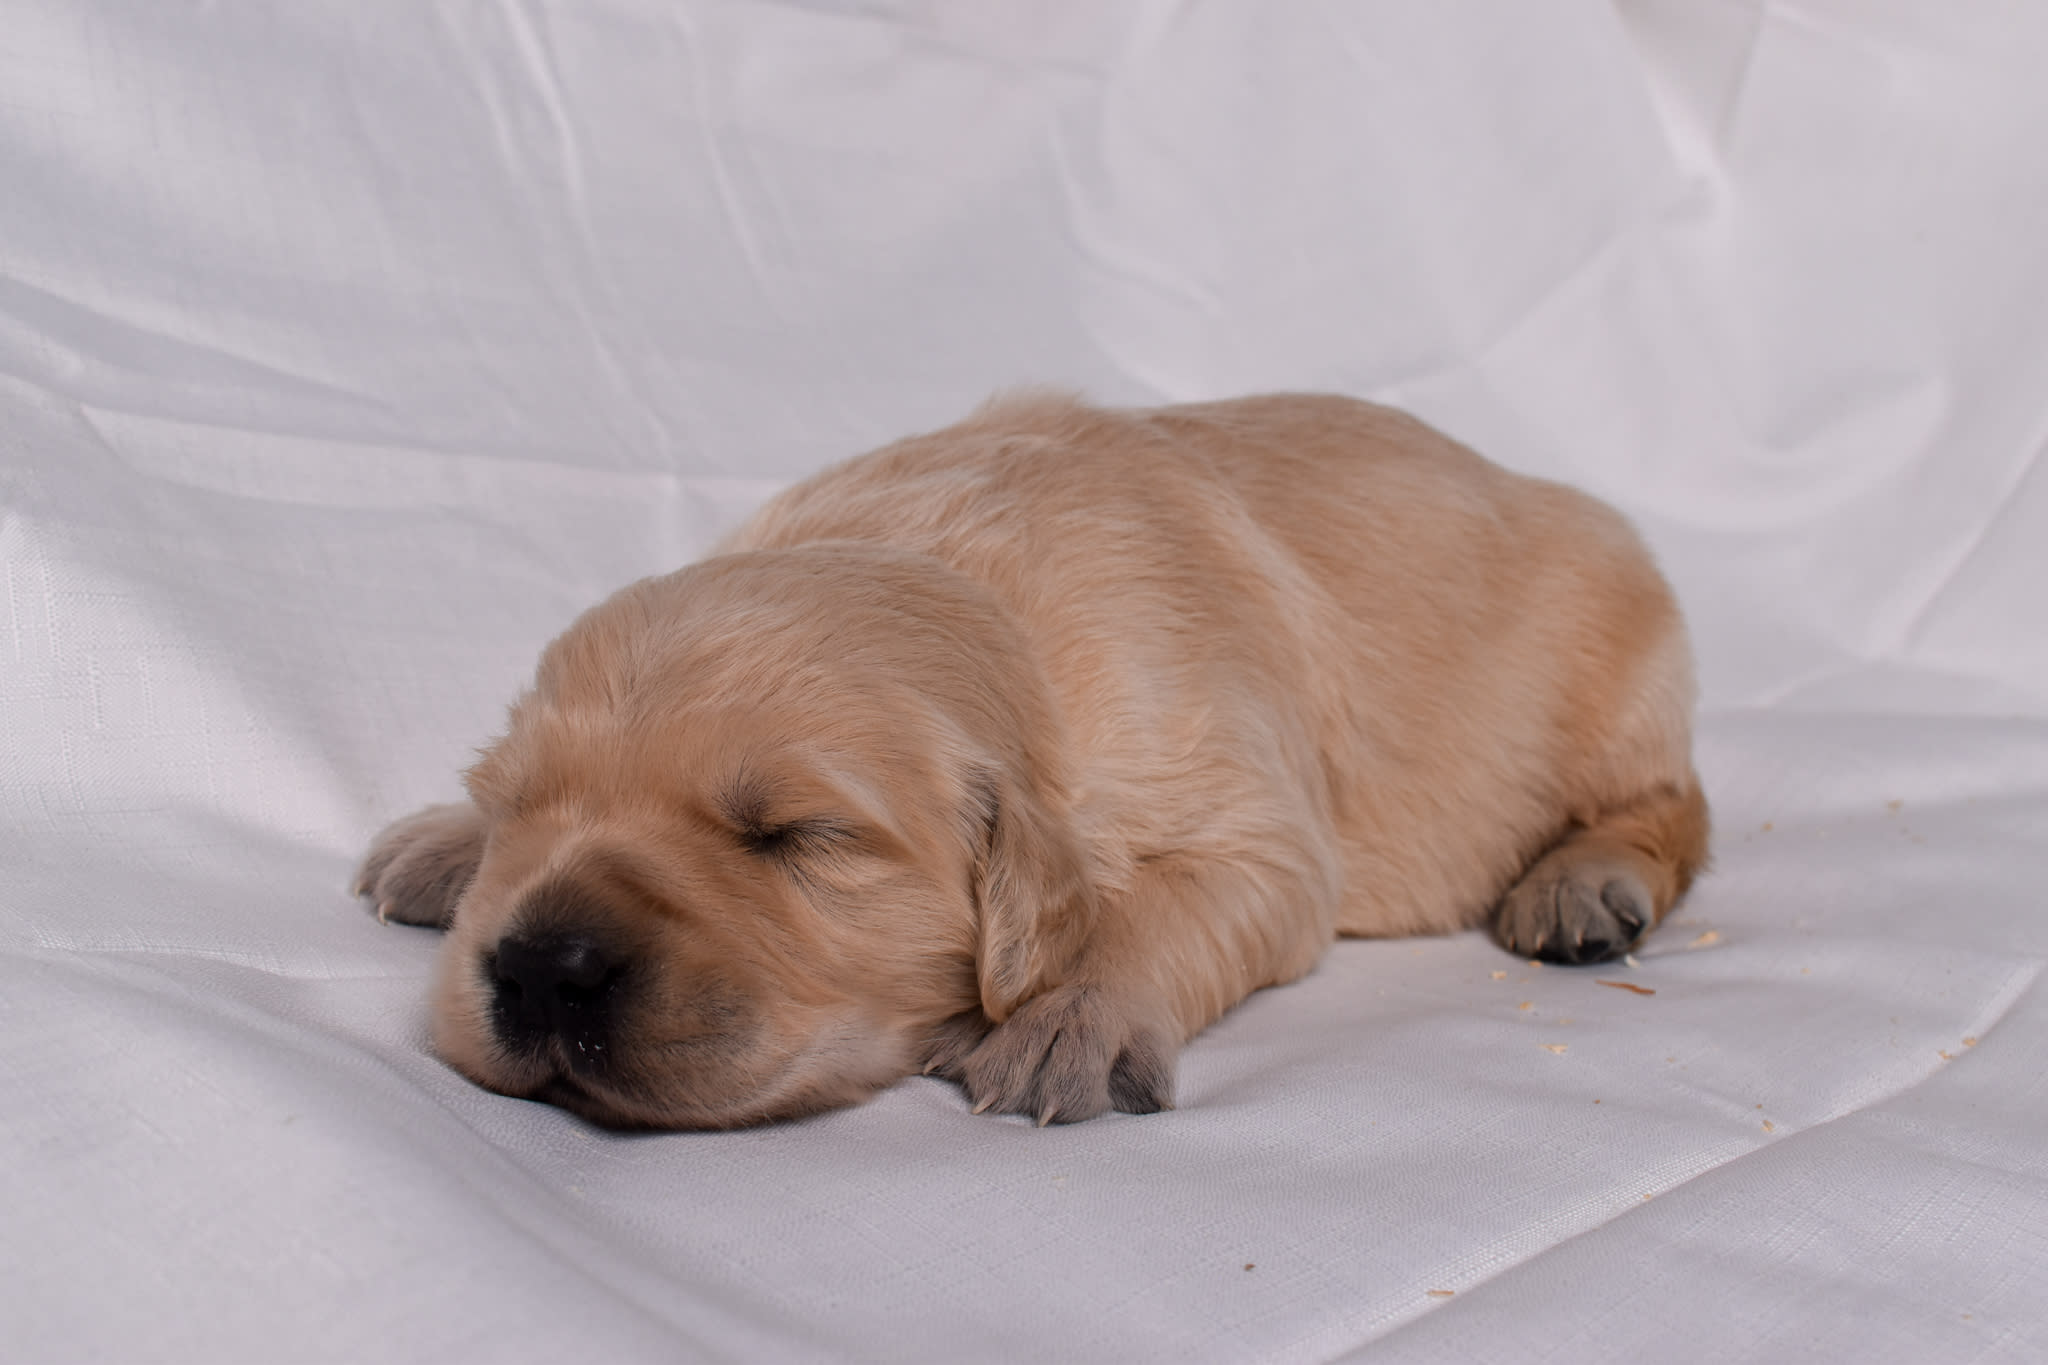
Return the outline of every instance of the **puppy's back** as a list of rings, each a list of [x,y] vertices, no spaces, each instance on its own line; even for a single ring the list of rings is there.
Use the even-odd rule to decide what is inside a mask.
[[[1277,395],[1146,410],[1101,410],[1057,394],[1029,393],[993,401],[963,423],[835,467],[771,502],[730,548],[873,539],[930,554],[991,587],[1034,635],[1073,731],[1078,766],[1127,822],[1113,837],[1132,848],[1200,837],[1244,847],[1286,840],[1302,863],[1335,859],[1346,933],[1431,932],[1476,923],[1523,867],[1566,826],[1655,783],[1690,781],[1691,664],[1673,598],[1633,530],[1605,504],[1563,486],[1515,475],[1401,412],[1339,396]],[[1288,822],[1330,829],[1329,851]]]

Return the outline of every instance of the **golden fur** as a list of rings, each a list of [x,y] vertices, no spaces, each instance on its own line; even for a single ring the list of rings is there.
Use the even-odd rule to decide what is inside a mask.
[[[1061,1120],[1168,1106],[1178,1047],[1250,992],[1306,973],[1334,936],[1439,933],[1487,924],[1510,951],[1572,962],[1617,955],[1672,908],[1706,855],[1707,813],[1690,760],[1691,672],[1680,614],[1639,540],[1615,512],[1572,489],[1510,474],[1403,414],[1341,397],[1279,396],[1142,411],[1105,411],[1057,395],[999,399],[962,423],[833,468],[779,496],[706,562],[623,589],[550,644],[500,738],[466,776],[471,803],[421,811],[380,835],[361,877],[385,916],[450,928],[432,1005],[438,1049],[478,1083],[624,1125],[729,1127],[853,1102],[921,1067],[960,1080],[977,1107]]]

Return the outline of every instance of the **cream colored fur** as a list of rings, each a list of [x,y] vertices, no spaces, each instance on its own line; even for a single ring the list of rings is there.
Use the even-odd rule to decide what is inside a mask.
[[[580,619],[543,654],[536,683],[468,780],[473,802],[401,820],[373,848],[362,882],[388,916],[451,927],[435,998],[436,1042],[452,1063],[487,1087],[552,1099],[606,1123],[707,1127],[753,1122],[854,1101],[922,1066],[959,1080],[980,1107],[1061,1120],[1168,1105],[1177,1048],[1251,991],[1306,973],[1334,936],[1439,933],[1485,924],[1513,951],[1570,961],[1618,954],[1671,909],[1706,856],[1707,816],[1690,760],[1691,670],[1681,617],[1641,543],[1617,514],[1582,493],[1508,473],[1405,415],[1345,398],[1289,395],[1142,411],[1108,411],[1032,393],[991,403],[964,423],[835,467],[779,496],[705,563],[631,586]],[[601,1064],[499,1038],[493,952],[512,935],[594,933],[617,959]]]

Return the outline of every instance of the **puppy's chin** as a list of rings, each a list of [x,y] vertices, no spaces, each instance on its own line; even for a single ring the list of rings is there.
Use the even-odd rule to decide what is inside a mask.
[[[862,1083],[808,1057],[798,1057],[795,1064],[754,1092],[738,1095],[722,1094],[710,1104],[694,1100],[685,1086],[655,1078],[644,1080],[599,1075],[551,1062],[514,1064],[486,1072],[456,1067],[480,1085],[506,1095],[553,1105],[606,1129],[663,1131],[728,1129],[799,1118],[863,1102],[900,1076],[899,1069]]]
[[[787,1094],[762,1094],[714,1107],[700,1106],[676,1097],[625,1094],[570,1070],[559,1071],[540,1085],[523,1092],[504,1092],[564,1109],[597,1126],[619,1131],[662,1131],[731,1129],[794,1119],[861,1103],[885,1087],[881,1084],[854,1087],[838,1077],[823,1085],[801,1088]]]

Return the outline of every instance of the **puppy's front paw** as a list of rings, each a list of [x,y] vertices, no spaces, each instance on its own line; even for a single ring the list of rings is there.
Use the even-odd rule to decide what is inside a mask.
[[[1609,960],[1629,951],[1655,918],[1651,895],[1642,878],[1622,861],[1579,856],[1569,844],[1538,861],[1503,900],[1492,925],[1495,938],[1511,952],[1555,963],[1578,964]]]
[[[1162,1029],[1138,1022],[1099,987],[1072,985],[1056,988],[1025,1003],[975,1047],[953,1070],[979,1113],[990,1110],[1028,1115],[1041,1124],[1091,1119],[1112,1107],[1125,1112],[1148,1113],[1172,1107],[1174,1048]]]
[[[445,929],[452,920],[456,904],[473,878],[483,852],[484,826],[481,814],[469,802],[428,807],[392,823],[376,836],[357,875],[353,893],[370,899],[381,920]]]
[[[964,1062],[987,1037],[993,1027],[982,1011],[977,1008],[953,1016],[937,1027],[927,1041],[921,1069],[923,1075],[935,1075],[954,1082],[964,1081]]]

